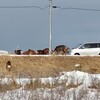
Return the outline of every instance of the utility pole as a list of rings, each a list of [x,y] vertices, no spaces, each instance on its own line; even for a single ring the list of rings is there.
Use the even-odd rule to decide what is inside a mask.
[[[51,55],[52,47],[52,0],[49,0],[49,55]]]

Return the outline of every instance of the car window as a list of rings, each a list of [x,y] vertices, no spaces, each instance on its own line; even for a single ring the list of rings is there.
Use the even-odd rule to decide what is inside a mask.
[[[98,48],[100,48],[100,43],[98,43]]]
[[[98,43],[92,43],[94,44],[90,43],[92,44],[86,44],[85,43],[84,48],[96,48],[100,47],[100,44]]]
[[[91,48],[91,44],[84,44],[84,48]]]
[[[96,43],[92,44],[91,44],[90,48],[97,48],[98,46],[98,44]]]
[[[80,49],[93,48],[97,48],[98,46],[98,44],[96,43],[91,44],[93,43],[89,44],[85,44],[80,47]],[[100,46],[100,45],[99,44],[99,46]]]
[[[100,48],[100,43],[87,43],[89,44],[84,44],[79,47],[79,49],[83,49],[90,48]]]

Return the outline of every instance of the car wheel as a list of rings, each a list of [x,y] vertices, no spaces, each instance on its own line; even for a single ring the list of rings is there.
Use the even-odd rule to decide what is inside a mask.
[[[74,55],[81,55],[79,53],[75,53]]]

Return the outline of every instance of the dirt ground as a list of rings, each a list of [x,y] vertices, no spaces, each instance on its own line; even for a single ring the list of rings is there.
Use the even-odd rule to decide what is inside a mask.
[[[94,74],[95,72],[95,74],[100,73],[100,56],[11,56],[7,55],[9,56],[2,55],[4,56],[0,56],[0,77],[4,76],[9,75],[16,77],[18,77],[20,75],[22,77],[26,77],[30,75],[30,76],[35,77],[41,77],[56,76],[60,73],[58,72],[67,71],[79,70],[81,71],[90,73]],[[7,61],[10,61],[11,63],[11,70],[6,69],[6,65]]]

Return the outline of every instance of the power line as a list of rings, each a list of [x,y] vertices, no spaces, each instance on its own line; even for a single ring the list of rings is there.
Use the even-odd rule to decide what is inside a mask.
[[[42,7],[38,6],[0,6],[0,8],[37,8],[43,10],[47,9],[49,6]]]
[[[84,8],[77,8],[69,7],[63,8],[59,6],[53,6],[53,8],[58,8],[62,10],[81,10],[92,11],[96,11],[100,12],[100,9],[96,9]]]
[[[100,9],[96,9],[84,8],[71,7],[67,7],[63,8],[65,7],[56,6],[52,6],[52,8],[57,8],[63,10],[81,10],[92,11],[96,11],[100,12]],[[11,8],[9,9],[14,8],[37,8],[43,10],[47,9],[48,8],[50,7],[48,6],[43,7],[37,6],[0,6],[1,10],[3,8],[7,9],[5,8]]]

